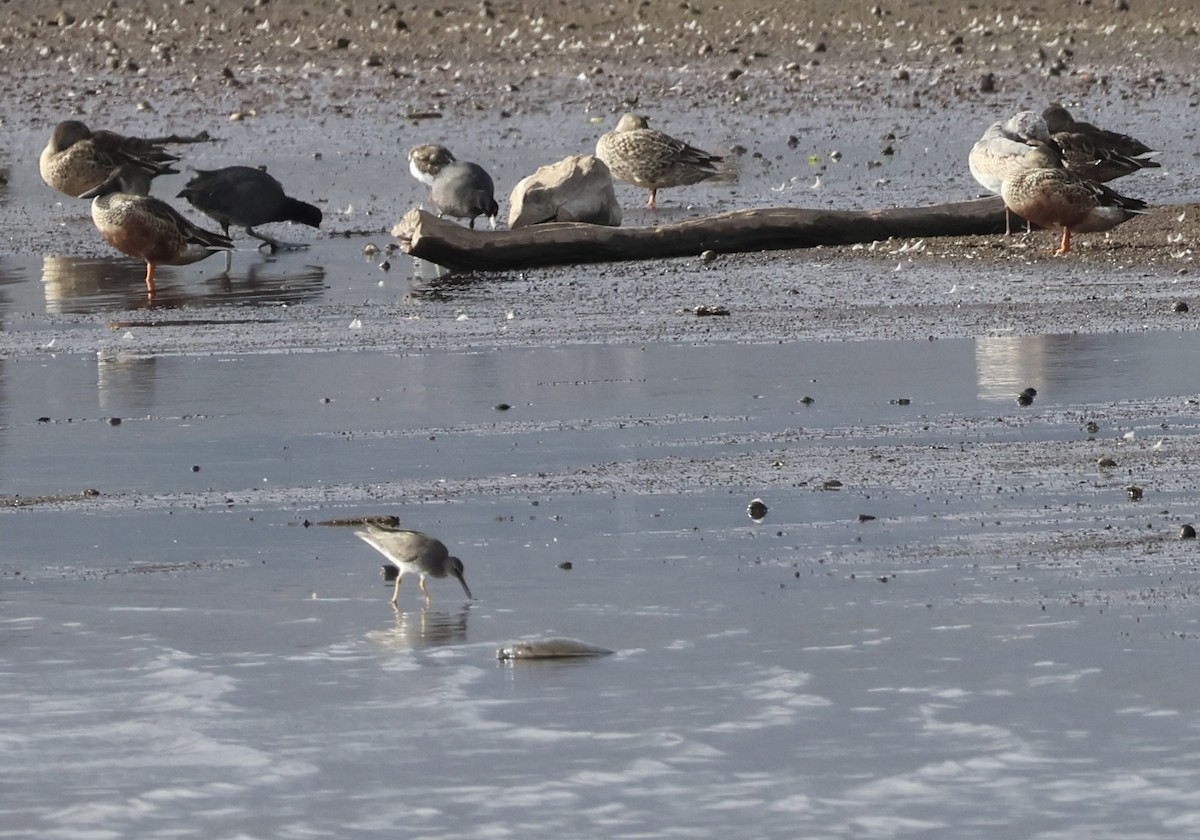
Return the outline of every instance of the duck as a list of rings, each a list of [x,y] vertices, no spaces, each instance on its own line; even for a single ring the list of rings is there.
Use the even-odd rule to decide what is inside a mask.
[[[652,209],[657,207],[657,193],[659,189],[691,185],[710,179],[733,180],[734,172],[725,164],[722,156],[714,155],[650,127],[648,117],[627,112],[622,116],[613,130],[601,136],[596,145],[596,156],[606,164],[615,178],[650,191],[647,207]]]
[[[1075,120],[1067,109],[1058,103],[1052,103],[1042,114],[1052,137],[1062,150],[1064,165],[1070,170],[1096,181],[1105,182],[1148,168],[1160,168],[1161,164],[1152,158],[1161,153],[1131,136],[1099,128],[1089,123]]]
[[[409,169],[411,176],[430,187],[443,167],[457,160],[450,150],[443,146],[435,144],[419,144],[411,148],[408,154]]]
[[[441,166],[431,184],[431,201],[441,215],[468,219],[470,229],[475,227],[475,218],[482,215],[488,218],[492,229],[495,229],[499,207],[494,197],[494,184],[491,177],[482,166],[472,162],[454,161]]]
[[[145,279],[148,295],[153,296],[156,291],[155,279],[156,267],[161,264],[183,265],[198,261],[219,251],[231,251],[233,244],[227,236],[206,230],[195,225],[164,201],[148,195],[149,177],[140,166],[127,164],[117,169],[102,183],[78,197],[91,199],[91,214],[96,227],[107,242],[122,253],[144,260],[147,266]]]
[[[170,165],[180,158],[167,152],[163,146],[149,140],[125,136],[105,130],[91,130],[84,122],[68,119],[57,124],[39,158],[39,169],[42,178],[47,185],[73,198],[97,187],[121,166],[132,166],[142,169],[149,179],[166,174],[178,174]]]
[[[1121,195],[1105,185],[1064,168],[1061,151],[1054,142],[1036,143],[1026,158],[1026,165],[1005,176],[1001,191],[1006,207],[1014,213],[1039,227],[1063,230],[1061,244],[1051,252],[1062,256],[1071,250],[1071,232],[1080,233],[1106,231],[1136,216],[1147,212],[1147,202]]]
[[[318,229],[323,220],[322,210],[313,205],[287,196],[280,182],[261,168],[238,165],[212,170],[195,170],[195,175],[176,196],[186,200],[196,209],[213,219],[221,226],[223,234],[228,237],[230,225],[242,226],[250,237],[257,239],[273,253],[280,249],[291,250],[308,247],[308,243],[288,243],[254,231],[255,226],[282,221],[296,222]]]
[[[1043,117],[1032,111],[1021,111],[1007,119],[992,123],[973,146],[968,156],[968,165],[972,175],[978,183],[991,193],[1000,194],[1004,179],[1009,175],[1030,165],[1030,156],[1033,150],[1032,142],[1049,142],[1051,138],[1049,129]],[[1011,235],[1011,216],[1006,207],[1005,220],[1005,234]]]

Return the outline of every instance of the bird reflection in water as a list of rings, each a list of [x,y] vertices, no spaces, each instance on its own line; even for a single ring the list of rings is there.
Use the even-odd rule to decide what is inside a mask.
[[[42,279],[48,312],[56,314],[81,314],[104,310],[147,308],[167,308],[191,305],[234,303],[292,304],[317,299],[325,292],[325,268],[317,265],[285,266],[283,261],[268,256],[250,264],[244,273],[232,274],[220,272],[200,282],[169,283],[170,269],[164,270],[155,297],[151,299],[146,296],[144,280],[145,264],[134,260],[48,256],[44,258]]]
[[[466,641],[469,605],[465,604],[456,610],[451,611],[436,609],[427,606],[413,610],[394,609],[394,627],[370,631],[366,634],[367,638],[383,646],[398,649],[412,649],[441,646],[461,643]]]

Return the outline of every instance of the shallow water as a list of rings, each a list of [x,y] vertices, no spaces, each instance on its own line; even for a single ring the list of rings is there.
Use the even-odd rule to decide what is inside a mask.
[[[32,503],[0,507],[0,837],[445,837],[719,837],[1176,838],[1200,826],[1200,718],[1194,701],[1200,562],[1178,527],[1199,518],[1193,459],[1200,428],[1194,381],[1200,335],[1192,329],[1015,335],[912,341],[803,341],[714,318],[705,332],[680,316],[686,289],[739,302],[791,286],[836,309],[846,274],[867,275],[884,304],[902,282],[873,263],[734,265],[724,275],[650,264],[607,279],[606,269],[439,282],[403,257],[386,272],[360,252],[383,235],[312,236],[312,251],[267,256],[243,247],[226,276],[218,259],[163,273],[162,294],[148,306],[138,264],[102,252],[82,211],[51,204],[26,171],[15,171],[0,214],[26,208],[26,244],[48,236],[38,220],[62,218],[51,248],[16,246],[0,263],[0,496]],[[842,205],[949,188],[936,151],[882,160],[866,180],[827,174],[813,191],[804,152],[834,142],[860,168],[878,137],[850,141],[824,132],[797,152],[771,133],[749,184],[780,183]],[[454,582],[432,581],[429,608],[409,582],[394,613],[373,550],[327,520],[388,513],[442,538],[463,558],[475,601],[467,605]],[[571,636],[618,651],[599,661],[497,663],[500,645],[536,636]],[[350,208],[355,182],[347,176],[329,189],[340,229],[388,226],[415,193]],[[920,266],[930,288],[1038,282],[999,266],[972,273]],[[355,168],[330,151],[304,182]],[[917,133],[906,148],[933,141],[938,127],[901,111]],[[277,173],[300,160],[289,138],[270,162]],[[597,130],[581,119],[562,130],[564,146]],[[624,322],[655,324],[654,341],[626,337]],[[477,149],[515,147],[512,127],[503,140],[476,135]],[[745,514],[755,496],[771,508],[761,524]],[[967,317],[939,291],[940,319]],[[1028,408],[1015,401],[1027,386],[1039,392]],[[729,201],[716,187],[699,201]]]
[[[1084,432],[1061,418],[1113,400],[1164,396],[1155,360],[1197,351],[1195,333],[836,345],[586,346],[480,352],[290,354],[105,360],[47,355],[2,363],[2,493],[28,495],[99,489],[99,499],[4,511],[3,625],[4,832],[51,836],[344,837],[400,829],[414,836],[721,836],[1174,837],[1196,823],[1200,744],[1191,665],[1198,621],[1196,561],[1118,549],[1068,563],[1032,555],[1028,533],[1075,532],[1080,509],[1109,503],[1087,491],[1048,487],[999,504],[885,487],[756,486],[752,469],[699,479],[674,465],[743,457],[769,471],[771,460],[829,462],[834,451],[905,445],[1083,439]],[[434,605],[423,609],[411,582],[394,614],[377,574],[379,558],[343,528],[302,526],[304,521],[387,512],[444,537],[465,560],[476,602],[466,605],[453,583],[433,581]],[[513,638],[565,634],[618,650],[618,656],[585,662],[496,663],[495,650]],[[612,463],[665,481],[652,493],[610,479]],[[1183,402],[1168,434],[1194,441],[1196,413]],[[761,493],[772,508],[762,525],[746,518],[746,501]],[[1018,408],[1012,396],[1026,382],[1040,390],[1033,407]],[[982,503],[993,543],[973,548]],[[1196,510],[1194,491],[1172,508]]]

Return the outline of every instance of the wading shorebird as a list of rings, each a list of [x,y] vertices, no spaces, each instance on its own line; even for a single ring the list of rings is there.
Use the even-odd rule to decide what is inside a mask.
[[[418,574],[419,585],[427,604],[431,603],[431,597],[426,588],[425,581],[427,577],[442,578],[452,576],[458,579],[468,599],[473,599],[464,577],[464,568],[460,559],[449,554],[447,547],[439,540],[421,532],[387,527],[369,523],[365,531],[354,531],[355,535],[383,554],[390,564],[382,567],[385,581],[395,581],[391,603],[396,606],[402,581],[406,574]]]

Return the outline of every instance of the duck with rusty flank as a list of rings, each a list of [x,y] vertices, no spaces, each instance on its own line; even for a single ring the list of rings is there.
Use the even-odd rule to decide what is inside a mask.
[[[133,166],[143,170],[148,180],[164,174],[177,174],[178,170],[171,168],[171,164],[179,160],[161,145],[150,140],[125,136],[105,130],[91,130],[82,121],[69,120],[58,123],[39,158],[40,175],[46,184],[70,197],[76,197],[100,185],[120,166]]]
[[[232,242],[227,236],[198,227],[165,202],[145,194],[148,184],[145,172],[135,165],[127,165],[117,169],[101,184],[78,197],[92,199],[91,214],[96,227],[107,242],[122,253],[144,260],[148,266],[145,279],[148,293],[152,296],[156,293],[155,274],[157,265],[183,265],[198,261],[214,253],[232,249]]]
[[[622,116],[613,130],[601,136],[596,144],[596,156],[607,165],[613,177],[651,191],[646,207],[655,208],[658,189],[692,185],[708,180],[729,181],[736,177],[735,171],[725,163],[723,157],[714,155],[650,127],[648,118],[627,112]]]
[[[1023,167],[1005,177],[1001,191],[1006,207],[1018,216],[1043,228],[1062,229],[1061,245],[1051,253],[1064,254],[1071,250],[1071,232],[1080,233],[1106,231],[1148,210],[1145,201],[1120,195],[1105,185],[1064,168],[1061,150],[1052,142],[1034,145]]]

